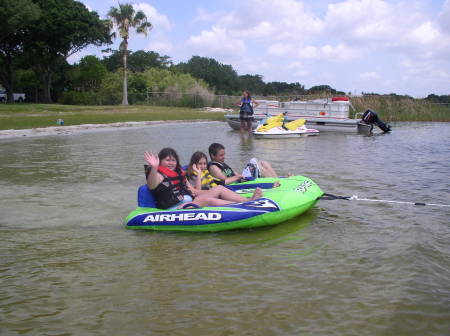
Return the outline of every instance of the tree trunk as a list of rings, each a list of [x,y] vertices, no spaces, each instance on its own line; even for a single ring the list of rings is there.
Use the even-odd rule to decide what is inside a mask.
[[[52,103],[51,92],[52,71],[50,67],[51,66],[45,66],[40,69],[38,69],[40,74],[41,81],[43,86],[43,102],[46,103]]]
[[[127,42],[124,38],[123,45],[123,91],[123,96],[122,105],[128,105],[128,100],[127,81]]]

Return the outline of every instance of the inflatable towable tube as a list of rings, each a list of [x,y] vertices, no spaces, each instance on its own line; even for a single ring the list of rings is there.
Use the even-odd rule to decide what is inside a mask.
[[[138,193],[138,207],[127,216],[124,222],[128,229],[143,229],[167,231],[220,231],[253,228],[277,224],[295,217],[311,208],[323,194],[322,190],[311,179],[301,176],[294,176],[286,178],[262,178],[252,181],[228,186],[245,197],[250,197],[256,187],[262,188],[264,193],[263,197],[259,199],[240,203],[235,203],[224,206],[214,206],[195,209],[184,209],[164,210],[155,208],[153,197],[146,185],[140,187]],[[279,180],[280,186],[274,188],[273,183]]]

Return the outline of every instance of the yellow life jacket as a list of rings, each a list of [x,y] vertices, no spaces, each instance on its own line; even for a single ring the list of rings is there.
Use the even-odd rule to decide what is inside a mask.
[[[203,190],[207,190],[212,188],[220,184],[223,184],[222,180],[216,178],[212,176],[208,170],[207,169],[201,172],[201,189]],[[192,176],[193,178],[197,176],[197,172],[193,171]]]

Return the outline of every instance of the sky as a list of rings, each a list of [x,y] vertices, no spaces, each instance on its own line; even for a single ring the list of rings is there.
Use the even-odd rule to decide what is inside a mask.
[[[356,94],[363,92],[386,94],[393,93],[422,98],[429,94],[450,95],[450,0],[346,0],[342,1],[308,0],[143,0],[122,0],[145,13],[153,27],[147,36],[131,34],[129,48],[133,51],[142,50],[151,51],[170,56],[175,64],[188,61],[192,56],[211,57],[224,64],[230,64],[240,74],[262,75],[264,81],[298,82],[308,88],[318,85],[329,85],[335,89]],[[118,0],[80,0],[90,10],[95,11],[104,19],[111,6],[118,7]],[[89,47],[69,58],[69,62],[74,63],[86,55],[106,56],[101,51],[104,47]],[[111,47],[117,50],[121,40],[116,39]]]

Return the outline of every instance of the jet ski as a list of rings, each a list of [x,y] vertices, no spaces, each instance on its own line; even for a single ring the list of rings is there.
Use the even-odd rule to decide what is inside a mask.
[[[285,122],[286,113],[281,113],[281,114],[271,117],[261,121],[253,132],[253,135],[257,138],[276,138],[299,137],[304,137],[314,135],[318,135],[319,131],[315,129],[307,128],[305,125],[306,119],[297,119],[289,122]]]

